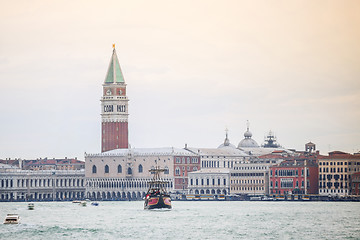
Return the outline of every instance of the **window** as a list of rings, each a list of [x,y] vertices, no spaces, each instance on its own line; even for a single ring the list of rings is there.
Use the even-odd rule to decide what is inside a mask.
[[[187,157],[187,164],[190,164],[190,157]]]
[[[191,159],[192,164],[193,163],[198,163],[198,158],[194,157]]]
[[[127,171],[128,175],[131,175],[132,173],[132,169],[129,167]]]
[[[293,188],[293,178],[281,178],[280,180],[281,188]]]
[[[169,174],[169,169],[166,165],[165,169],[164,174]]]
[[[197,171],[198,170],[197,167],[193,167],[193,171]]]
[[[178,166],[175,170],[175,175],[180,175],[180,168]]]
[[[96,173],[97,171],[97,169],[95,165],[93,165],[92,169],[92,173]]]
[[[176,163],[181,163],[181,161],[180,157],[176,157]]]
[[[122,167],[119,163],[118,168],[118,173],[122,173]]]
[[[138,167],[138,172],[141,173],[143,172],[143,166],[140,164]]]
[[[107,165],[105,165],[105,173],[109,173],[109,166]]]

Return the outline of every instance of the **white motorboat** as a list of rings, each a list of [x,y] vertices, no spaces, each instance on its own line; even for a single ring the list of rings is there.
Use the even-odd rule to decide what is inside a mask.
[[[18,214],[7,214],[7,215],[4,221],[4,224],[18,224],[20,222],[20,218]]]
[[[34,210],[34,203],[28,203],[28,210]]]

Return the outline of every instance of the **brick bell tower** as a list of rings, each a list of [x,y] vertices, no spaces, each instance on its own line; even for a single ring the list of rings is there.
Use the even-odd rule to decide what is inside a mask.
[[[119,63],[114,44],[113,47],[113,51],[107,73],[103,86],[103,95],[101,99],[101,103],[102,111],[101,109],[102,129],[101,152],[122,148],[128,148],[128,98],[126,95],[126,85]]]

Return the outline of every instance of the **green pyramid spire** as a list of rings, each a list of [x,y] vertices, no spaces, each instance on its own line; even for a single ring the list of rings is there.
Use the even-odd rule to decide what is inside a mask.
[[[118,58],[116,54],[115,47],[115,45],[113,45],[113,52],[108,69],[105,81],[105,83],[125,83],[124,79],[119,63]]]

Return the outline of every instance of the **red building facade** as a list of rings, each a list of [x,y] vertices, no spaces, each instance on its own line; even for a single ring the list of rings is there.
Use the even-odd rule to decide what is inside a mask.
[[[196,156],[195,154],[190,156],[189,155],[185,156],[174,156],[174,189],[179,192],[187,193],[188,183],[188,173],[191,172],[195,171],[200,170],[200,156]]]
[[[315,160],[294,159],[292,160],[287,160],[277,165],[270,167],[270,194],[279,194],[283,195],[292,194],[318,194],[318,168],[317,164]]]
[[[351,195],[355,195],[359,196],[360,194],[360,172],[356,172],[351,175],[351,184],[350,182],[351,188]]]
[[[102,133],[101,150],[103,152],[115,149],[124,148],[128,148],[128,101],[129,101],[126,95],[126,85],[124,79],[114,47],[106,78],[103,85],[103,96],[101,100]]]

